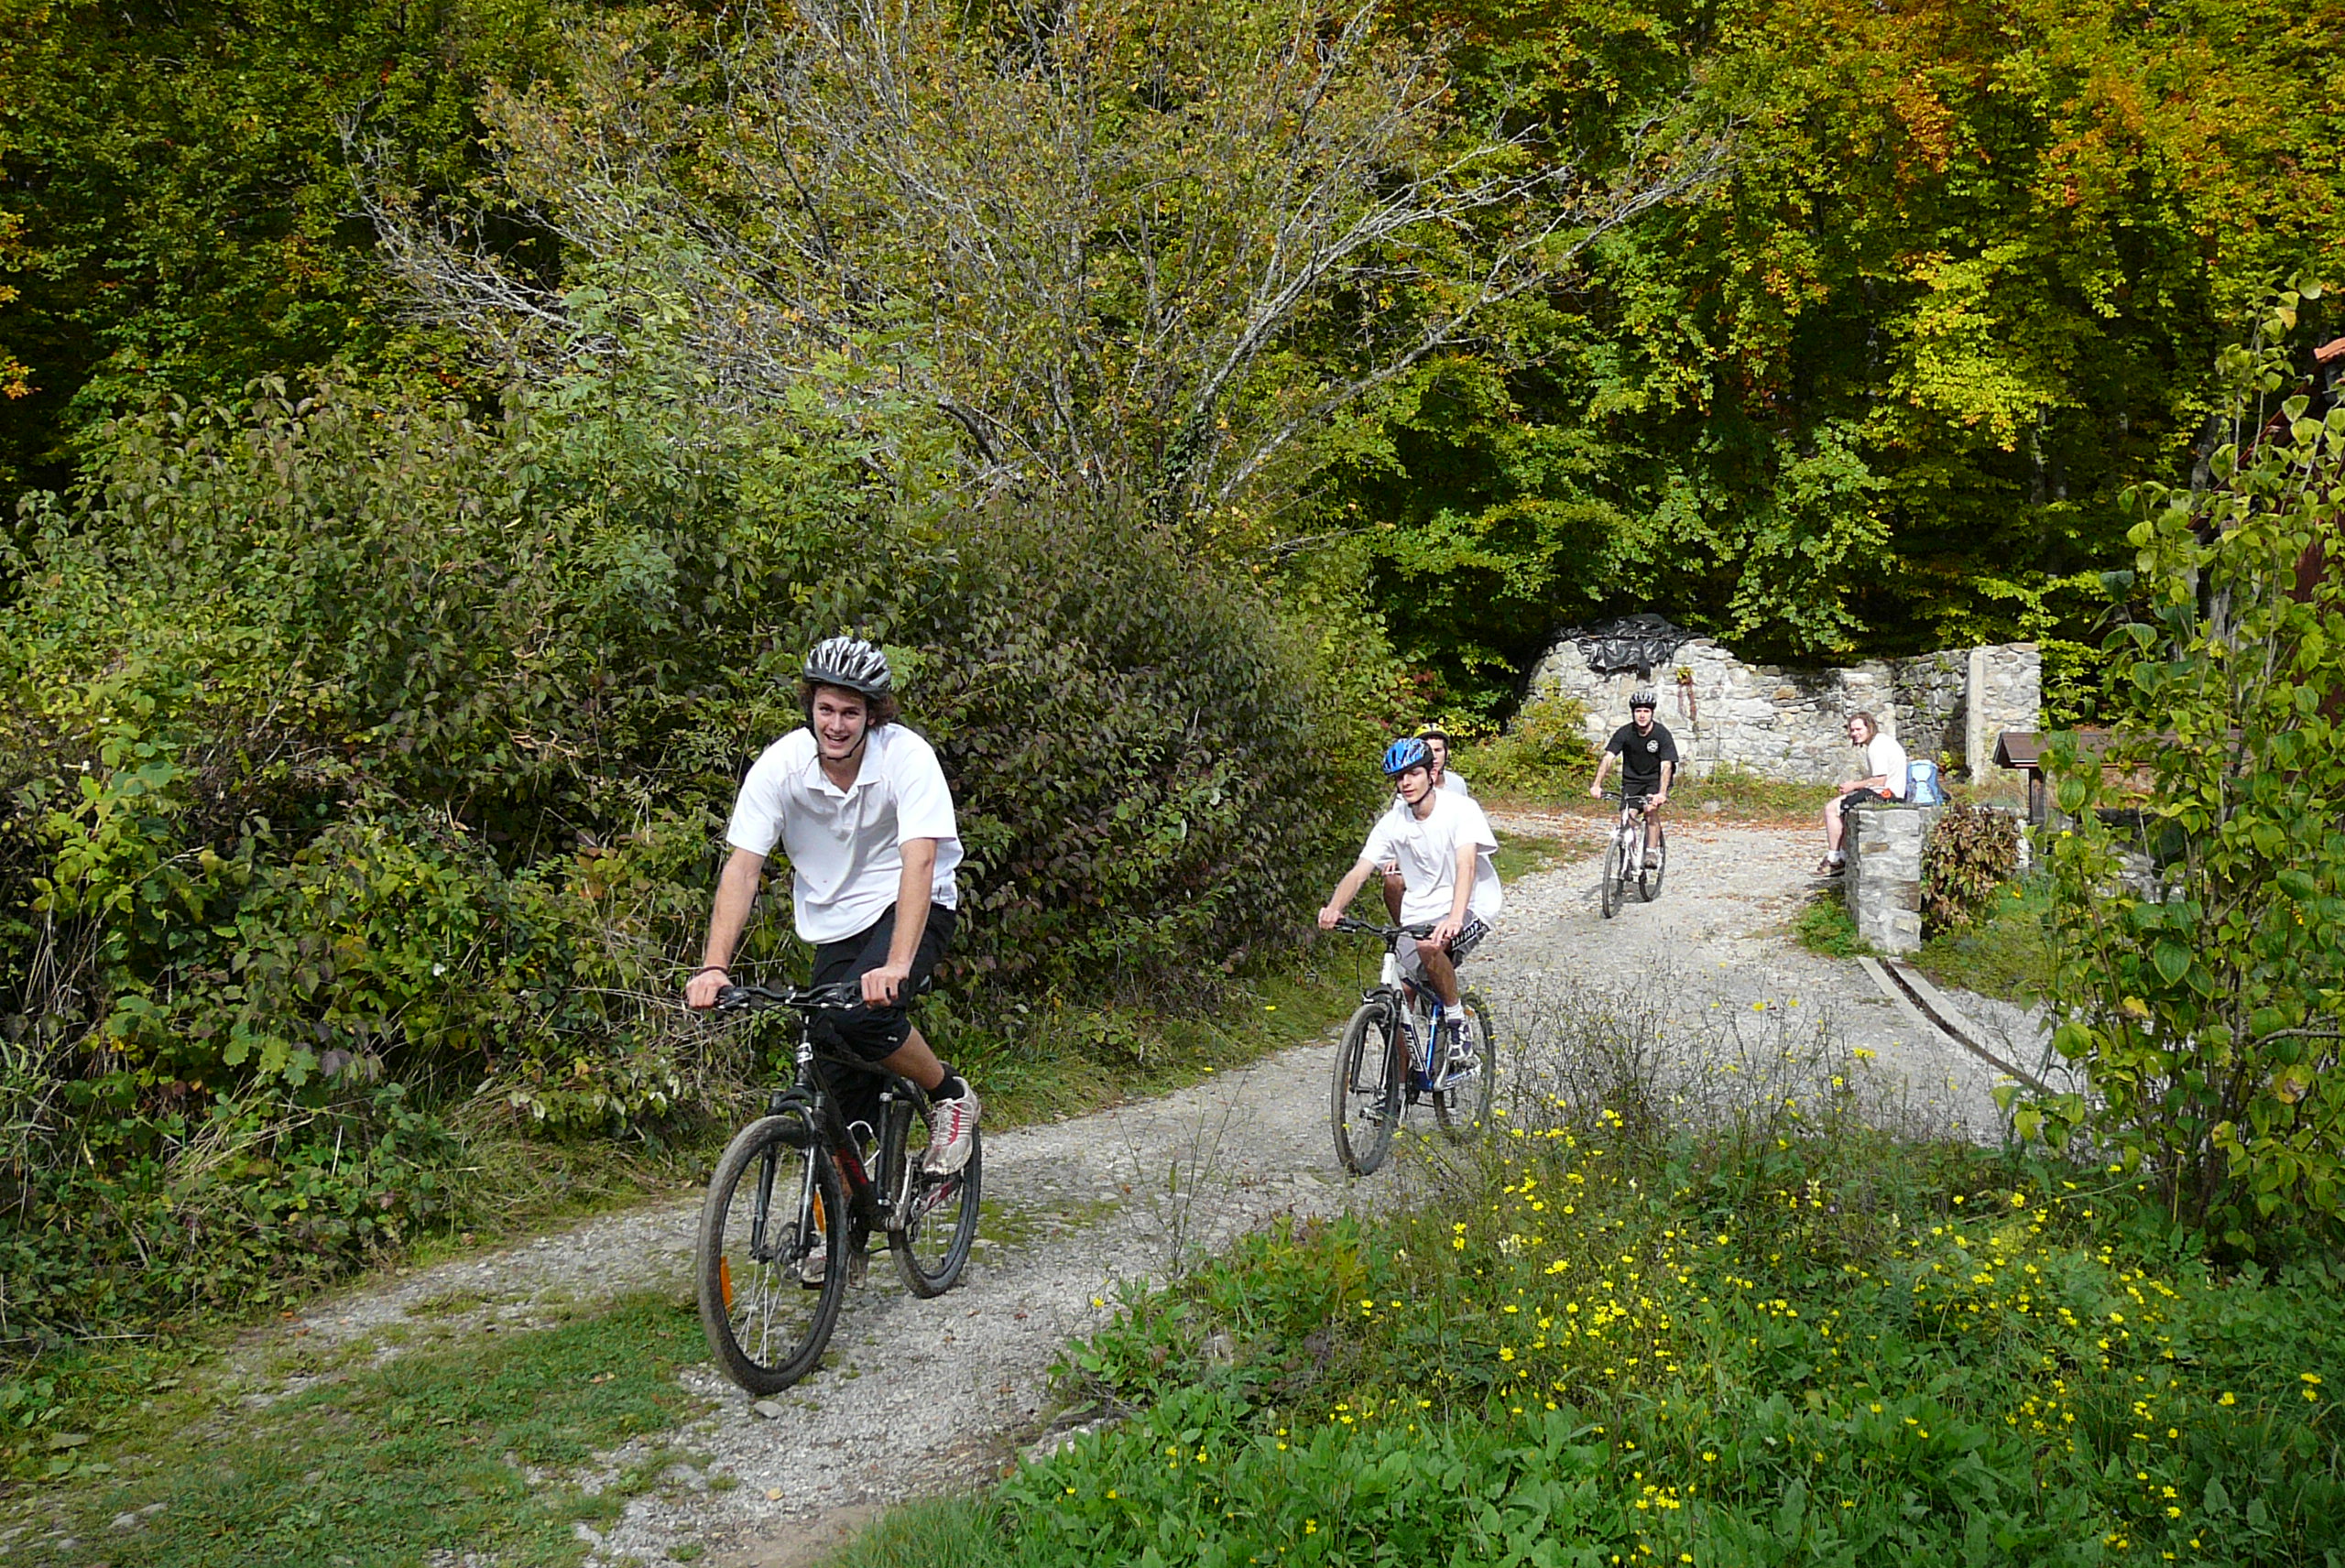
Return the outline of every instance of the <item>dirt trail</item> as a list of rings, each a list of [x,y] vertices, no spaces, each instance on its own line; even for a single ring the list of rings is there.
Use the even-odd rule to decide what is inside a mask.
[[[599,1563],[666,1563],[688,1542],[704,1563],[770,1565],[808,1562],[885,1503],[992,1477],[1049,1420],[1049,1369],[1067,1343],[1106,1319],[1120,1282],[1159,1279],[1179,1262],[1278,1214],[1321,1214],[1374,1199],[1386,1178],[1349,1184],[1336,1170],[1325,1117],[1332,1040],[1281,1053],[1163,1098],[1060,1123],[987,1136],[988,1227],[961,1288],[933,1302],[911,1299],[876,1257],[868,1287],[852,1292],[834,1342],[834,1363],[769,1405],[769,1416],[705,1366],[686,1374],[709,1408],[679,1439],[704,1462],[677,1469],[666,1492],[637,1498],[594,1549]],[[1595,860],[1585,856],[1514,882],[1500,926],[1473,966],[1500,1007],[1554,978],[1632,986],[1672,974],[1674,1008],[1800,1007],[1831,1012],[1852,1038],[1964,1123],[1985,1125],[1990,1073],[1945,1041],[1920,1040],[1855,967],[1797,950],[1781,930],[1798,907],[1815,846],[1788,830],[1680,822],[1663,898],[1603,920],[1594,900]],[[695,1199],[604,1217],[491,1256],[456,1260],[322,1301],[282,1330],[328,1344],[370,1339],[417,1312],[443,1331],[454,1320],[523,1327],[551,1305],[652,1284],[687,1292]],[[1525,819],[1509,825],[1587,842],[1587,823]]]

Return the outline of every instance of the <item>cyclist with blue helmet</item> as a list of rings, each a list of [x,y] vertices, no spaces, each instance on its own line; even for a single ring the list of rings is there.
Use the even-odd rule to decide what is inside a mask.
[[[1486,936],[1503,902],[1500,884],[1491,859],[1498,845],[1482,809],[1470,797],[1440,789],[1434,781],[1431,748],[1422,738],[1394,740],[1383,755],[1382,770],[1391,779],[1400,807],[1380,815],[1354,867],[1347,874],[1317,917],[1321,929],[1332,929],[1367,881],[1383,863],[1398,862],[1404,885],[1400,923],[1431,925],[1429,934],[1400,949],[1404,968],[1429,985],[1450,1010],[1460,1003],[1456,967]],[[1452,1038],[1453,1055],[1462,1049],[1460,1039]]]
[[[1438,724],[1425,724],[1414,731],[1414,738],[1425,743],[1429,750],[1434,788],[1446,792],[1471,797],[1463,777],[1448,767],[1449,735]],[[1392,923],[1402,923],[1402,908],[1405,894],[1405,883],[1397,863],[1388,861],[1380,866],[1385,902]],[[1395,812],[1404,811],[1409,808],[1397,797],[1391,809]]]

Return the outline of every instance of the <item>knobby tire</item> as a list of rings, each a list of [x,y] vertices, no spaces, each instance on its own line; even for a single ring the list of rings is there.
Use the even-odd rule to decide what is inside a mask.
[[[1466,1018],[1467,1033],[1477,1053],[1478,1070],[1474,1077],[1437,1092],[1433,1095],[1436,1121],[1453,1139],[1462,1141],[1488,1127],[1500,1067],[1495,1035],[1487,998],[1476,991],[1461,991],[1461,1004]]]
[[[1666,832],[1664,827],[1657,835],[1657,848],[1663,858],[1661,865],[1652,864],[1655,857],[1652,854],[1644,855],[1639,880],[1642,901],[1649,903],[1656,899],[1660,894],[1665,871]]]
[[[898,1227],[889,1234],[889,1244],[905,1285],[916,1297],[932,1298],[946,1292],[957,1282],[970,1256],[978,1224],[982,1188],[982,1132],[973,1128],[968,1164],[949,1177],[933,1177],[921,1169],[926,1138],[915,1142],[911,1136],[926,1119],[915,1120],[908,1105],[891,1118],[891,1144],[881,1167],[893,1183]]]
[[[1389,1153],[1400,1111],[1401,1073],[1399,1036],[1389,1004],[1380,1000],[1363,1003],[1347,1022],[1338,1048],[1331,1086],[1331,1127],[1339,1161],[1347,1171],[1360,1176],[1370,1174],[1383,1164]]]
[[[729,1377],[752,1394],[769,1395],[790,1387],[818,1365],[836,1320],[846,1287],[848,1211],[835,1168],[803,1117],[786,1115],[761,1118],[739,1133],[719,1160],[709,1184],[697,1238],[695,1273],[700,1315],[713,1355]],[[801,1283],[800,1268],[809,1240],[825,1255],[825,1273],[817,1289]]]

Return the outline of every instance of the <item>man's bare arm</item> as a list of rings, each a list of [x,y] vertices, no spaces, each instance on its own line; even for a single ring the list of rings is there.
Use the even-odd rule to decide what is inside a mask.
[[[877,1007],[898,1004],[929,919],[938,842],[935,838],[906,839],[900,846],[902,865],[889,954],[883,966],[865,973],[861,981],[865,1003]]]
[[[713,1006],[717,993],[730,979],[725,968],[734,954],[755,903],[764,856],[736,847],[725,866],[716,892],[700,971],[687,980],[686,1003],[696,1010]]]

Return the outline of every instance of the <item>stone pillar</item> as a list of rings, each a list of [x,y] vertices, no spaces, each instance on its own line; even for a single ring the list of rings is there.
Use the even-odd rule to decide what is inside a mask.
[[[1849,817],[1849,833],[1844,844],[1848,868],[1844,877],[1845,899],[1860,937],[1877,949],[1894,955],[1909,953],[1922,945],[1921,888],[1923,844],[1940,809],[1882,803],[1860,807]]]
[[[1965,757],[1971,784],[1985,784],[1992,767],[1993,736],[1987,730],[1988,715],[1992,704],[1988,687],[1988,650],[1980,646],[1969,650],[1965,701]]]

